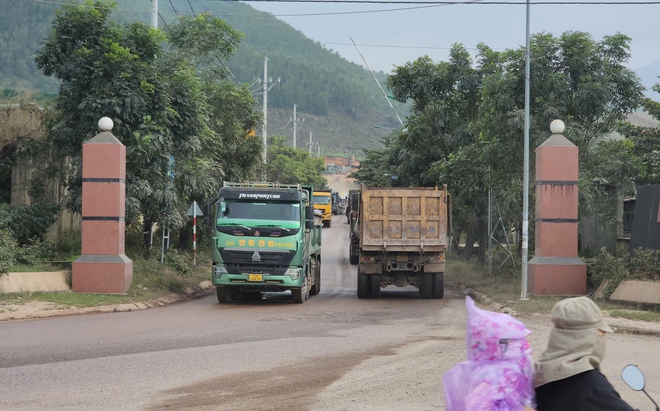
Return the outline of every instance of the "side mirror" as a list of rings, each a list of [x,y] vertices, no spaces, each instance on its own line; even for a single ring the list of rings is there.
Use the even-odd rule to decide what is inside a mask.
[[[314,219],[314,208],[313,204],[311,204],[307,206],[306,215],[306,220],[311,221],[309,220],[313,221]]]
[[[314,220],[306,220],[305,224],[305,228],[310,230],[315,228]]]
[[[645,386],[645,378],[643,374],[636,365],[627,365],[623,370],[621,375],[624,382],[631,388],[636,391],[640,391],[644,390]]]
[[[207,224],[207,227],[210,223],[210,219],[208,215],[206,216],[205,216],[203,221],[206,226]]]

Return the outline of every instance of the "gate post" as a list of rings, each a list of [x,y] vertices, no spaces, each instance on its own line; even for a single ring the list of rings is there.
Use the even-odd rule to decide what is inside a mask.
[[[72,288],[74,292],[113,294],[126,293],[131,285],[133,276],[133,263],[125,254],[125,194],[126,148],[110,131],[113,125],[112,120],[104,116],[97,124],[102,132],[83,144],[82,167],[82,254],[72,265]]]
[[[554,120],[550,127],[552,135],[536,149],[536,188],[535,211],[535,255],[528,265],[528,293],[538,295],[586,295],[586,264],[577,256],[578,248],[578,180],[579,154],[577,146],[563,136],[564,124],[561,120]]]

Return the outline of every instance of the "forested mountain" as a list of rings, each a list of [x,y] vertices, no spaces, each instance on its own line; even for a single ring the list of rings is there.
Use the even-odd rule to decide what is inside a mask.
[[[279,126],[283,131],[295,103],[302,118],[305,113],[317,116],[342,113],[365,121],[361,133],[374,136],[373,130],[368,130],[375,122],[386,127],[397,125],[387,102],[369,72],[358,65],[350,62],[306,37],[286,23],[267,13],[258,11],[246,4],[237,2],[190,0],[173,0],[169,2],[161,1],[159,25],[175,23],[177,15],[207,12],[226,21],[245,35],[238,50],[227,64],[237,82],[251,84],[263,77],[264,58],[268,57],[268,76],[280,81],[269,93],[268,106],[273,112],[273,126]],[[5,7],[0,16],[0,89],[33,89],[45,93],[57,93],[58,85],[55,80],[43,77],[36,68],[33,60],[34,54],[50,31],[50,24],[58,5],[28,0],[5,2]],[[150,24],[151,0],[116,0],[117,9],[112,18],[119,23],[138,21]],[[350,144],[341,141],[341,135],[333,135],[331,140],[337,140],[333,148],[323,147],[324,152],[365,148],[367,144]],[[262,102],[258,83],[253,86],[255,98]],[[319,136],[333,134],[339,130],[318,130]],[[386,74],[375,73],[383,85]],[[397,106],[400,111],[406,111],[403,107]]]

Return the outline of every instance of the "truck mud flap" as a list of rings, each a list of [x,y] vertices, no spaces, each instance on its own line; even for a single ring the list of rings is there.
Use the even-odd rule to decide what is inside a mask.
[[[382,274],[382,265],[380,264],[370,264],[360,263],[358,266],[358,273],[361,274]]]

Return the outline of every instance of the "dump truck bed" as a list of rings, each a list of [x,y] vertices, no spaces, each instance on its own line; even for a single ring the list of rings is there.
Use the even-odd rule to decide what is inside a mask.
[[[360,222],[360,248],[365,251],[376,251],[383,250],[389,252],[399,251],[403,252],[420,251],[441,251],[445,249],[448,243],[448,196],[446,186],[441,190],[437,188],[370,188],[362,186],[361,191]]]

